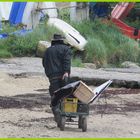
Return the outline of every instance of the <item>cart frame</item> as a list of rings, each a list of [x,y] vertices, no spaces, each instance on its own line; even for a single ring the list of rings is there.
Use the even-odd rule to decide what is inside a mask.
[[[70,125],[72,123],[77,121],[73,121],[72,117],[73,118],[79,117],[78,118],[78,127],[80,130],[81,128],[83,132],[86,132],[87,130],[87,117],[89,114],[89,105],[81,102],[77,99],[79,101],[75,103],[72,102],[72,103],[69,102],[64,102],[64,99],[60,101],[58,106],[59,110],[59,116],[60,116],[57,122],[57,126],[59,127],[61,131],[64,131],[65,127],[65,123],[68,122],[69,122]],[[77,105],[76,111],[66,112],[64,108],[65,103],[66,104],[69,103],[70,106]],[[72,99],[74,99],[73,97]]]

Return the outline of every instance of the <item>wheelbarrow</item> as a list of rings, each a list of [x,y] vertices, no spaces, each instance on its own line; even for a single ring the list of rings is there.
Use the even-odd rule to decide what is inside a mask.
[[[68,97],[60,101],[58,108],[59,106],[59,118],[57,122],[57,126],[59,127],[61,131],[64,131],[65,127],[65,124],[72,125],[72,124],[77,125],[80,130],[81,128],[83,132],[86,132],[87,130],[87,117],[89,114],[89,105],[81,102],[77,99],[79,98],[70,98],[72,97],[68,98]],[[76,121],[76,118],[78,118],[78,121]]]
[[[58,115],[56,115],[58,119],[56,119],[57,121],[57,125],[60,129],[60,130],[64,131],[66,122],[70,122],[67,124],[69,124],[77,121],[73,121],[73,118],[78,118],[78,128],[82,129],[83,132],[87,131],[87,117],[89,114],[89,105],[99,97],[103,92],[112,82],[113,81],[109,80],[108,81],[104,83],[98,87],[93,91],[85,84],[81,81],[77,81],[69,84],[61,88],[55,92],[55,94],[54,98],[51,103],[52,103],[52,106],[57,106],[58,111]]]

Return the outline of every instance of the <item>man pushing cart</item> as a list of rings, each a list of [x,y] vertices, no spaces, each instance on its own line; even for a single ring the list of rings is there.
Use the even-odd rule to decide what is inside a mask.
[[[83,132],[87,131],[87,117],[89,114],[89,107],[91,103],[95,101],[103,92],[112,82],[110,79],[109,81],[108,81],[96,88],[95,89],[94,91],[89,88],[86,84],[81,81],[74,82],[63,87],[55,91],[54,94],[55,96],[52,101],[52,106],[57,106],[59,116],[57,122],[57,126],[60,127],[60,130],[64,131],[65,125],[66,124],[78,124],[78,128],[82,129]],[[78,118],[78,120],[75,119]]]

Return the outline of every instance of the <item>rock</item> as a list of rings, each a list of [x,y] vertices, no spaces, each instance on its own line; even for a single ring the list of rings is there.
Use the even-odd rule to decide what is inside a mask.
[[[96,69],[96,65],[92,63],[84,63],[84,66],[87,68]]]
[[[121,67],[126,68],[140,68],[137,64],[129,61],[126,61],[122,63],[121,66]]]
[[[45,50],[49,47],[50,47],[51,43],[46,41],[39,41],[36,52],[36,55],[39,57],[43,57],[44,55]]]
[[[57,127],[57,126],[56,122],[52,121],[53,122],[49,122],[45,125],[43,126],[49,129],[53,129]]]
[[[135,131],[130,131],[131,134],[137,134],[137,132]]]

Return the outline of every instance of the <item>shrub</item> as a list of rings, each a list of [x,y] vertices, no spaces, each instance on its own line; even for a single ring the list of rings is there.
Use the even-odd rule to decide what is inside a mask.
[[[67,22],[70,22],[70,9],[68,8],[63,8],[59,10],[59,18]]]
[[[40,40],[44,40],[51,41],[51,39],[53,35],[55,32],[59,32],[56,28],[47,26],[46,24],[42,24],[37,27],[31,32],[26,34],[27,35],[20,36],[14,35],[10,35],[9,37],[5,39],[1,39],[0,42],[0,51],[4,49],[2,48],[5,48],[5,50],[14,56],[34,56],[36,51],[36,46],[37,48],[38,43]]]
[[[12,57],[12,54],[6,49],[1,49],[0,52],[0,58],[7,58]]]
[[[70,22],[70,24],[74,27],[86,38],[88,42],[85,48],[84,54],[84,58],[73,58],[72,63],[72,65],[76,66],[80,66],[84,64],[82,64],[82,60],[85,62],[90,62],[94,63],[98,66],[112,65],[116,64],[118,65],[124,61],[128,61],[139,62],[140,64],[140,47],[138,47],[138,43],[136,41],[125,36],[120,32],[118,28],[115,27],[113,23],[109,22],[106,24],[99,20],[91,21],[89,21],[85,20],[87,21],[77,22],[76,23]],[[35,54],[37,45],[39,40],[44,40],[51,41],[53,34],[57,32],[58,32],[62,33],[56,29],[56,28],[48,26],[43,22],[30,33],[27,34],[23,36],[9,35],[11,36],[6,39],[1,39],[0,42],[0,57],[22,56],[34,56]],[[13,31],[17,29],[18,28],[14,27],[13,26],[11,30],[9,26],[6,26],[4,30],[4,31],[9,32]],[[66,13],[67,16],[69,14],[67,13]],[[66,15],[66,19],[67,21],[67,17]],[[62,17],[64,17],[65,20],[65,16]],[[65,15],[65,11],[64,14]]]
[[[93,38],[88,38],[88,43],[86,49],[85,47],[86,54],[85,61],[88,62],[94,63],[98,66],[100,66],[106,63],[106,49],[104,45],[99,39]]]
[[[140,55],[139,57],[140,52],[140,48],[138,47],[138,43],[134,40],[127,37],[122,34],[117,27],[115,27],[113,23],[109,22],[107,23],[109,24],[104,24],[102,21],[98,20],[94,21],[87,21],[76,23],[71,23],[87,40],[88,42],[86,46],[85,47],[85,51],[86,55],[84,59],[85,62],[92,62],[97,64],[97,65],[101,66],[109,64],[118,64],[124,61],[130,60],[128,61],[138,62],[140,59]]]
[[[84,67],[84,63],[83,65],[82,61],[80,57],[75,57],[77,58],[73,58],[72,61],[72,66],[75,67]]]

